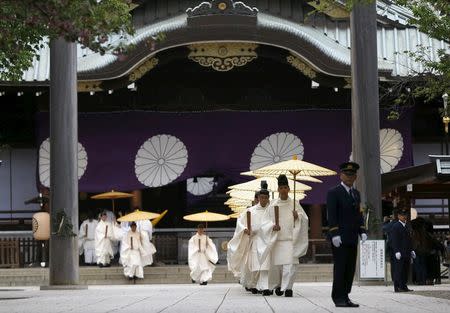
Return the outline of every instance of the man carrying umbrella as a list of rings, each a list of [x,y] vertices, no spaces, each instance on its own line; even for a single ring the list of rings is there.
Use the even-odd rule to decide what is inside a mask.
[[[192,280],[199,283],[202,285],[207,285],[207,281],[211,280],[215,268],[214,264],[218,262],[218,254],[215,246],[213,242],[205,233],[204,226],[203,224],[199,224],[195,235],[190,238],[188,246],[188,263],[191,271],[190,274]]]
[[[233,237],[228,243],[227,256],[228,268],[236,277],[240,277],[240,283],[246,288],[251,290],[253,294],[257,294],[257,283],[260,276],[259,274],[261,270],[268,270],[268,263],[260,264],[257,255],[257,243],[256,238],[261,224],[261,220],[269,204],[269,193],[266,182],[260,184],[262,188],[258,193],[258,203],[241,213],[237,221],[235,233]]]
[[[98,224],[95,231],[95,250],[97,258],[97,264],[101,267],[109,267],[111,260],[114,256],[113,245],[112,246],[113,241],[121,240],[120,239],[121,230],[111,223],[107,221],[107,214],[104,210],[101,215],[101,219]]]
[[[279,198],[273,201],[265,212],[261,224],[261,230],[258,239],[262,242],[258,246],[259,261],[262,265],[267,259],[272,270],[279,273],[273,282],[269,282],[269,271],[260,271],[260,285],[264,288],[263,295],[267,295],[271,294],[270,287],[276,287],[275,293],[280,296],[284,294],[287,297],[292,297],[293,293],[292,289],[299,260],[301,256],[305,255],[308,247],[308,217],[300,205],[294,205],[294,201],[289,196],[290,189],[286,175],[279,175],[278,180],[278,186]]]
[[[95,233],[98,222],[94,217],[93,212],[89,212],[88,219],[84,220],[80,227],[79,234],[79,238],[80,254],[84,254],[84,261],[86,265],[93,265],[97,259],[95,251]]]
[[[362,214],[360,210],[360,195],[353,185],[357,177],[358,164],[354,162],[347,162],[340,165],[340,175],[341,183],[328,191],[327,198],[327,210],[329,230],[329,237],[332,243],[332,251],[334,263],[333,277],[332,298],[337,307],[359,307],[359,305],[352,302],[348,296],[351,291],[355,270],[358,240],[359,235],[364,243],[367,237]]]
[[[137,226],[136,222],[131,222],[130,229],[122,241],[121,247],[120,260],[124,268],[124,275],[130,279],[134,279],[138,278],[143,279],[144,275],[143,266],[150,265],[153,263],[153,259],[152,255],[157,251],[149,241],[146,232],[142,231],[137,231]]]

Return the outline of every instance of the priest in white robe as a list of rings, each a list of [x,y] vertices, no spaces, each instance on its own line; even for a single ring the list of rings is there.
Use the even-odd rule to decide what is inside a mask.
[[[190,274],[192,280],[199,283],[201,285],[207,285],[207,282],[212,279],[212,275],[215,269],[215,265],[218,260],[218,255],[216,247],[212,240],[206,235],[203,224],[200,224],[195,235],[190,238],[188,245],[188,263],[191,271]]]
[[[302,207],[297,203],[294,211],[294,202],[289,196],[289,187],[287,177],[281,174],[278,178],[278,186],[279,198],[272,202],[263,217],[258,238],[260,245],[258,245],[258,256],[261,263],[270,262],[270,272],[261,271],[261,282],[267,293],[267,289],[275,288],[275,293],[279,296],[283,294],[287,297],[292,297],[293,293],[292,289],[295,278],[296,270],[299,263],[299,258],[306,254],[308,246],[308,218]]]
[[[238,218],[235,233],[233,237],[228,243],[227,258],[229,271],[230,269],[236,277],[240,277],[240,283],[254,294],[258,293],[257,283],[260,276],[259,274],[261,269],[268,269],[268,264],[260,264],[257,253],[257,238],[261,223],[262,218],[269,204],[269,193],[267,189],[267,184],[263,182],[261,191],[258,192],[258,203],[244,211]]]
[[[147,232],[137,230],[137,224],[133,221],[130,226],[130,229],[124,238],[122,239],[121,244],[120,262],[124,268],[124,274],[128,279],[144,278],[144,273],[143,269],[144,267],[153,263],[153,254],[157,251],[148,238]]]
[[[82,222],[79,232],[79,249],[80,255],[84,253],[84,264],[88,265],[96,264],[97,260],[95,249],[95,236],[96,228],[98,224],[98,221],[94,219],[94,215],[90,214],[88,219]]]
[[[122,230],[112,223],[107,220],[107,213],[103,212],[101,215],[101,219],[98,224],[95,231],[95,250],[97,258],[97,264],[101,267],[109,267],[111,260],[114,256],[113,246],[113,242],[116,242],[122,238]]]
[[[141,221],[136,221],[137,227],[137,231],[141,232],[143,231],[147,233],[147,236],[150,241],[152,238],[153,228],[152,224],[150,220],[139,220]]]

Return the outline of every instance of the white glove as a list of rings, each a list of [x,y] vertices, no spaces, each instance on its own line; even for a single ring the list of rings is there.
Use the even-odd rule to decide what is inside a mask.
[[[416,254],[415,251],[411,251],[411,256],[414,260],[416,258]]]
[[[366,233],[362,233],[361,236],[361,240],[363,244],[367,239],[368,237]]]
[[[342,244],[341,237],[339,236],[335,236],[333,237],[332,238],[332,244],[337,248]]]
[[[401,259],[401,253],[400,252],[396,252],[395,255],[396,259],[399,260]]]

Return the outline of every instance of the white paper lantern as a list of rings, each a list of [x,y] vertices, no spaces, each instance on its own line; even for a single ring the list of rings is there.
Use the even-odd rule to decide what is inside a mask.
[[[50,236],[50,214],[46,212],[38,212],[33,215],[32,220],[33,235],[34,239],[39,240],[49,240]]]

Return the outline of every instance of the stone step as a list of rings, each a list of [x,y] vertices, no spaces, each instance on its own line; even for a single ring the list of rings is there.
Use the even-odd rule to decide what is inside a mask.
[[[22,268],[18,269],[0,269],[0,286],[36,286],[48,284],[48,268]],[[191,283],[189,267],[185,266],[154,266],[144,268],[144,279],[135,282],[139,284],[164,284]],[[129,284],[132,283],[123,276],[123,267],[111,267],[107,268],[89,267],[83,267],[80,267],[80,284],[95,285],[112,285]],[[296,282],[316,282],[331,281],[333,269],[332,264],[300,264],[298,270],[296,278]],[[225,265],[217,265],[214,273],[212,283],[233,283],[238,281]]]

